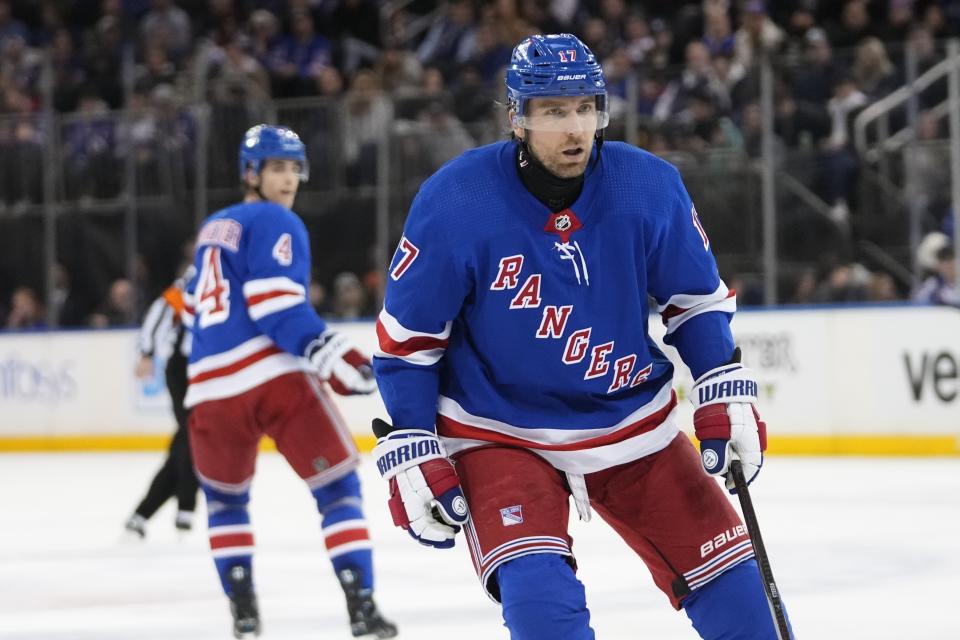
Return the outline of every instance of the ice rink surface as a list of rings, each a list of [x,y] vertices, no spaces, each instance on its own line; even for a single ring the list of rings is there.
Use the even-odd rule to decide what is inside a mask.
[[[122,542],[122,526],[162,459],[160,453],[122,454],[0,454],[0,638],[8,640],[230,640],[229,612],[208,555],[202,499],[199,527],[181,539],[175,532],[170,503],[150,521],[147,540],[138,543]],[[790,612],[797,637],[806,640],[858,639],[935,640],[960,639],[955,608],[960,565],[960,459],[779,458],[770,458],[752,492],[772,566]],[[266,640],[348,639],[343,600],[324,554],[317,515],[308,492],[277,454],[262,454],[252,492],[252,516],[259,550],[254,565]],[[361,466],[379,576],[377,598],[384,613],[400,625],[401,638],[508,639],[497,609],[480,591],[462,538],[452,551],[421,548],[389,522],[384,487],[368,457]],[[672,640],[697,638],[684,615],[673,611],[640,562],[598,517],[590,523],[571,522],[571,531],[598,639]]]

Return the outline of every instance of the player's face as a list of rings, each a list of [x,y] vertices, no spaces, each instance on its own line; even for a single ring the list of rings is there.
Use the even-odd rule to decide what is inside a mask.
[[[298,175],[300,171],[299,163],[293,160],[281,159],[268,159],[263,165],[260,175],[260,191],[265,199],[288,208],[292,208],[300,182]]]
[[[571,178],[584,174],[591,153],[597,126],[596,100],[594,96],[534,98],[529,101],[525,120],[531,125],[528,129],[514,126],[514,132],[517,137],[525,139],[531,152],[550,172],[561,178]]]

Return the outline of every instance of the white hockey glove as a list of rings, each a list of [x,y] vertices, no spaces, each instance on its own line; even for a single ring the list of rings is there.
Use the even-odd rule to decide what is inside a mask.
[[[695,408],[694,421],[696,436],[700,441],[701,461],[708,474],[726,477],[726,486],[731,493],[736,493],[735,486],[729,471],[731,460],[740,460],[745,478],[749,484],[758,474],[763,462],[763,452],[766,448],[766,424],[761,421],[756,409],[758,386],[752,372],[740,365],[740,351],[737,347],[731,363],[708,371],[697,380],[692,388],[691,400]]]
[[[403,528],[421,544],[438,548],[449,548],[455,545],[455,535],[469,519],[467,504],[460,486],[459,479],[451,461],[447,458],[442,444],[433,432],[420,429],[396,429],[382,420],[374,419],[373,430],[378,440],[372,453],[382,477],[389,481],[389,507],[395,525]]]
[[[312,363],[321,379],[327,382],[334,391],[340,395],[371,394],[377,389],[370,360],[356,349],[346,337],[333,331],[328,330],[307,345],[304,355]]]

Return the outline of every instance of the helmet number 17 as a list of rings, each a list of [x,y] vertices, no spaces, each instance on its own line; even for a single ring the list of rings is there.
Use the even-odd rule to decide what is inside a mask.
[[[561,62],[572,62],[576,61],[576,50],[559,50],[558,53]]]

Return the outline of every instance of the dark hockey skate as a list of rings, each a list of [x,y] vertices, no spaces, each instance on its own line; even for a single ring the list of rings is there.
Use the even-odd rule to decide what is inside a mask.
[[[384,619],[378,610],[372,596],[372,590],[361,588],[361,576],[359,571],[352,569],[345,569],[336,574],[345,594],[350,621],[352,635],[356,637],[367,636],[380,639],[396,637],[398,633],[396,625]]]
[[[260,620],[256,597],[253,590],[252,578],[248,570],[241,566],[235,566],[228,572],[228,580],[232,594],[230,598],[230,607],[234,622],[233,629],[234,637],[238,639],[251,639],[260,636]]]

